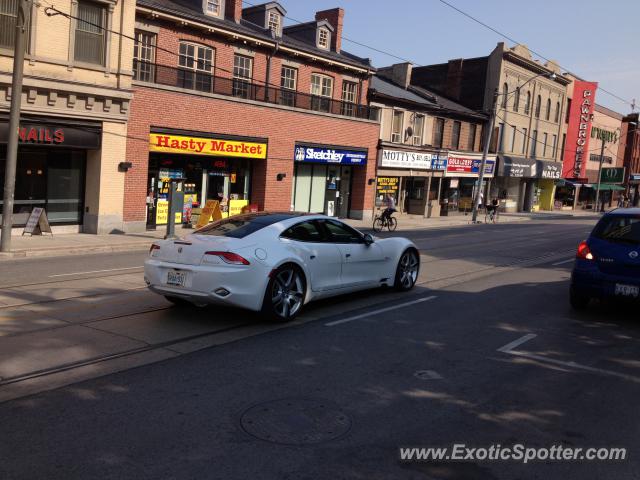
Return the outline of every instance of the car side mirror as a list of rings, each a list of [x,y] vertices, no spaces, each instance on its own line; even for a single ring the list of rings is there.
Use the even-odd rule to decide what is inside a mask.
[[[374,239],[369,233],[363,235],[363,239],[364,243],[368,246],[374,243]]]

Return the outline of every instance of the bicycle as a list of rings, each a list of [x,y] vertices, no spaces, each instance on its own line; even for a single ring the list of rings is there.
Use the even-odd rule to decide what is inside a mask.
[[[381,231],[386,228],[390,231],[395,231],[397,227],[397,219],[391,215],[394,214],[388,214],[388,215],[383,212],[381,215],[376,215],[373,221],[373,230],[377,233]]]
[[[497,222],[499,215],[499,206],[495,205],[497,206],[489,206],[485,207],[485,223],[493,223],[495,224]],[[489,221],[487,222],[487,218]]]

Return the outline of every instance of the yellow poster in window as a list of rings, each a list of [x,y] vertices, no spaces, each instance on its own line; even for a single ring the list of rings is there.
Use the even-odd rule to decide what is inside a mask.
[[[229,216],[233,216],[242,213],[242,208],[248,205],[249,204],[248,200],[230,200],[229,203]]]
[[[166,225],[168,222],[169,209],[169,205],[168,201],[164,200],[158,200],[156,204],[156,225]],[[175,223],[179,225],[182,221],[182,212],[175,212]]]

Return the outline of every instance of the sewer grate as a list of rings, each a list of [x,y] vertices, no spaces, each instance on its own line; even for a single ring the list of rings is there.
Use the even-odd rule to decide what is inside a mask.
[[[267,402],[256,405],[250,408],[243,413],[240,420],[242,428],[249,434],[259,439],[274,443],[297,445],[315,444],[339,438],[348,432],[352,426],[349,418],[337,405],[325,400],[308,398],[287,398]]]

